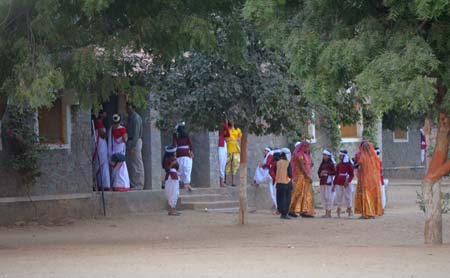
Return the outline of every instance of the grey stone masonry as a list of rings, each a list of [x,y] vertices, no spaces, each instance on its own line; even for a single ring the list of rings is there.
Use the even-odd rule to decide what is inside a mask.
[[[193,168],[191,177],[193,186],[198,188],[199,187],[203,188],[211,186],[211,173],[212,175],[211,167],[212,165],[210,156],[213,152],[210,142],[211,140],[209,132],[200,132],[192,135],[191,139],[192,141],[194,152],[193,164]]]
[[[219,170],[218,149],[218,132],[209,132],[209,148],[210,152],[209,156],[210,174],[209,181],[210,179],[210,187],[216,188],[220,187],[220,175]]]
[[[162,181],[161,177],[162,173],[161,159],[161,149],[165,149],[161,142],[161,132],[156,126],[154,119],[156,118],[156,111],[148,109],[145,114],[143,118],[143,151],[142,151],[145,175],[145,180],[144,189],[160,189]]]
[[[383,130],[383,147],[382,151],[383,155],[383,160],[384,176],[388,178],[403,178],[420,179],[424,176],[425,168],[420,159],[421,148],[420,150],[420,129],[421,125],[419,122],[415,122],[408,127],[408,140],[404,142],[394,142],[393,132],[389,130]]]
[[[80,109],[79,105],[70,105],[70,111],[71,117],[68,121],[70,130],[67,134],[70,134],[70,144],[62,147],[54,146],[47,147],[39,153],[38,163],[40,167],[41,175],[30,189],[21,184],[20,179],[9,164],[12,159],[12,155],[5,146],[4,151],[0,152],[0,174],[1,178],[0,185],[0,197],[11,197],[33,195],[31,196],[79,193],[83,193],[92,192],[93,183],[91,157],[91,143],[92,145],[90,114]]]

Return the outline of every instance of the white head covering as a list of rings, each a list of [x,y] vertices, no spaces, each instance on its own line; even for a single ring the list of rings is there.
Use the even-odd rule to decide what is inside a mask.
[[[272,149],[270,153],[273,154],[277,153],[281,153],[281,149],[273,149],[273,151]]]
[[[425,132],[424,132],[423,128],[420,128],[420,132],[422,136],[425,136]]]
[[[284,148],[280,149],[280,151],[281,152],[285,153],[288,160],[289,162],[291,159],[291,152],[289,148]]]
[[[380,148],[378,147],[376,147],[375,150],[377,155],[379,156],[381,152]]]
[[[178,129],[178,127],[183,126],[185,126],[185,122],[183,121],[184,122],[177,123],[177,126],[176,124],[175,129]]]
[[[114,124],[115,123],[120,123],[121,119],[121,116],[118,114],[114,114],[112,118]]]
[[[326,149],[323,151],[323,155],[326,155],[330,157],[331,161],[335,164],[336,164],[336,162],[334,158],[334,156],[331,151],[330,151]]]
[[[176,146],[167,146],[166,145],[165,150],[167,153],[172,153],[176,152],[177,148]]]
[[[346,151],[341,150],[339,153],[339,155],[345,156],[344,157],[342,161],[344,163],[349,163],[350,161],[350,159]]]
[[[268,146],[266,146],[264,150],[268,152],[272,151],[272,149]]]
[[[295,147],[296,147],[300,144],[302,143],[299,141],[297,141],[294,146]]]

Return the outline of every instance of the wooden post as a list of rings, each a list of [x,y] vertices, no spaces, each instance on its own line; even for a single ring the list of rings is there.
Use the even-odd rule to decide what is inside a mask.
[[[241,140],[240,164],[240,172],[239,195],[239,224],[247,224],[248,209],[247,188],[247,143],[248,135],[247,131],[243,131],[243,134]]]

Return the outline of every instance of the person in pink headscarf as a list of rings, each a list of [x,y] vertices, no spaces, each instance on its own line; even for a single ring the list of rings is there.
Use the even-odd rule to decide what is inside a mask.
[[[313,164],[310,149],[310,143],[306,140],[301,142],[297,142],[292,157],[291,162],[293,174],[293,188],[290,207],[289,211],[289,215],[293,217],[298,217],[299,215],[303,217],[314,217],[315,213],[314,206],[314,197],[312,187],[312,170]]]

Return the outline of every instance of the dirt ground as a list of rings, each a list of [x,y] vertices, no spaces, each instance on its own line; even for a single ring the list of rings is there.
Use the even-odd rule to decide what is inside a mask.
[[[116,218],[69,222],[62,226],[32,226],[0,228],[0,277],[78,277],[242,277],[394,277],[450,277],[450,215],[444,215],[444,245],[439,247],[423,246],[423,214],[415,203],[417,186],[391,186],[389,190],[389,203],[385,216],[374,220],[346,219],[298,219],[283,221],[268,211],[261,211],[250,214],[249,224],[244,226],[237,225],[237,215],[231,214],[185,211],[180,217],[169,217],[164,213]]]

